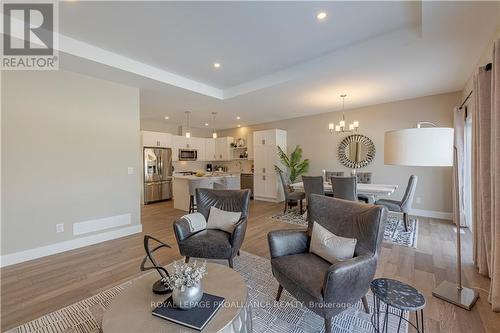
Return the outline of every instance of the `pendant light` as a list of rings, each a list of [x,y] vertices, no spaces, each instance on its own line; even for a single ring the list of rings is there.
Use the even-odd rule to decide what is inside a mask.
[[[340,121],[338,125],[334,125],[334,123],[329,123],[329,129],[332,134],[335,130],[335,132],[346,133],[356,132],[357,131],[359,127],[359,122],[357,121],[352,122],[354,123],[349,124],[349,129],[346,129],[345,112],[344,114],[345,102],[345,98],[348,94],[343,94],[339,96],[342,98],[342,120]]]
[[[217,113],[218,112],[212,112],[212,126],[213,128],[212,132],[212,136],[215,140],[217,138],[217,134],[215,126],[215,120]]]
[[[187,137],[185,138],[190,138],[191,136],[190,130],[190,126],[189,117],[191,112],[189,111],[185,111],[187,121],[185,122],[187,123],[185,136]]]

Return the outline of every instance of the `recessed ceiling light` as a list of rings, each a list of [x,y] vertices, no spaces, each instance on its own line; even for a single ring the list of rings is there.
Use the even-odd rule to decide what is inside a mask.
[[[167,120],[169,119],[169,116],[165,116],[164,119]]]
[[[205,126],[209,126],[209,124],[207,123],[205,123]]]
[[[221,64],[219,63],[214,63],[213,66],[215,68],[220,68],[221,66]]]
[[[240,125],[239,123],[237,126],[238,128],[242,126]]]
[[[327,13],[325,12],[319,12],[316,17],[317,17],[318,20],[323,20],[327,17]]]
[[[236,119],[239,120],[242,118],[239,116],[237,116]]]

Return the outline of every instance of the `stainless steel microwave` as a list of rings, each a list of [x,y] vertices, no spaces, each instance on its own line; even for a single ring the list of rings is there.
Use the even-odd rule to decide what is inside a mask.
[[[179,149],[179,152],[178,157],[179,161],[196,161],[197,159],[197,150],[195,149]]]

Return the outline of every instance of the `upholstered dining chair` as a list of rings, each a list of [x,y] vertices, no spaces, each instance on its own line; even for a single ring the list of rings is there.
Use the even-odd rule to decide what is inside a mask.
[[[384,199],[380,199],[375,202],[375,204],[380,205],[387,207],[389,211],[403,213],[403,219],[404,223],[405,231],[409,231],[408,230],[409,221],[408,214],[411,208],[416,189],[418,178],[416,175],[411,175],[403,197],[400,201],[396,200]]]
[[[186,257],[186,263],[191,257],[211,259],[224,259],[228,260],[229,266],[233,268],[233,259],[238,254],[244,239],[247,225],[250,190],[223,190],[205,189],[197,188],[196,193],[197,211],[203,215],[208,220],[210,209],[213,206],[222,210],[234,212],[241,212],[240,220],[236,223],[233,232],[231,233],[216,229],[206,229],[195,232],[191,232],[189,221],[183,217],[173,223],[175,235],[181,255]]]
[[[332,176],[338,177],[342,177],[344,176],[344,172],[329,171],[325,171],[325,181],[330,181]]]
[[[299,205],[300,214],[302,215],[303,213],[303,201],[306,197],[304,192],[299,192],[291,190],[289,178],[284,172],[280,171],[279,170],[279,174],[283,188],[285,197],[285,202],[284,213],[286,213],[288,207],[293,203],[298,203]]]
[[[325,332],[331,332],[332,318],[356,303],[361,299],[366,312],[369,312],[366,295],[376,270],[379,250],[383,238],[384,226],[387,216],[387,210],[384,206],[367,205],[356,202],[352,202],[315,194],[311,194],[309,200],[309,217],[307,230],[281,230],[268,233],[268,237],[271,259],[272,272],[279,284],[276,300],[280,299],[283,288],[311,310],[325,319]],[[310,238],[314,221],[337,236],[357,239],[353,258],[331,263],[313,253],[309,252]]]
[[[310,194],[315,194],[324,195],[324,186],[323,177],[321,176],[302,176],[302,178],[304,189],[305,194],[307,201]]]
[[[335,198],[353,201],[358,201],[357,188],[357,184],[356,177],[331,177],[331,180],[333,192],[333,197]]]

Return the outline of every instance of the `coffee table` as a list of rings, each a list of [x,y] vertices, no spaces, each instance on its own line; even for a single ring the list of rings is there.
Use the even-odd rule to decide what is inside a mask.
[[[152,285],[158,278],[157,272],[151,272],[133,281],[122,293],[115,297],[104,314],[102,324],[103,333],[144,332],[200,332],[198,331],[154,316],[150,313],[157,305],[169,297],[169,295],[155,295],[151,289]],[[225,298],[225,303],[217,312],[201,332],[246,333],[252,331],[252,318],[250,308],[247,304],[247,287],[241,275],[232,269],[222,265],[213,263],[207,263],[207,274],[202,281],[204,291]],[[173,263],[165,267],[169,272],[173,272]]]

